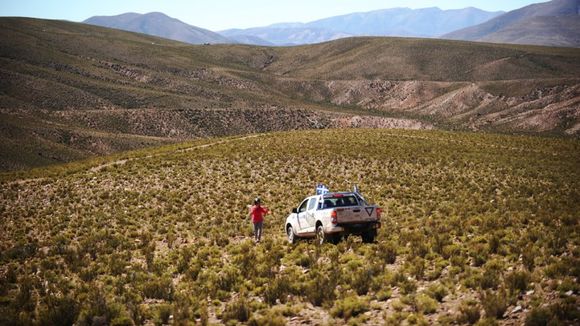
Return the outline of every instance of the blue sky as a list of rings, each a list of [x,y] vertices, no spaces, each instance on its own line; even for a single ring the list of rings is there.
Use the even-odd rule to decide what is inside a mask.
[[[421,0],[413,1],[391,0],[0,0],[0,16],[19,16],[76,21],[82,21],[94,15],[115,15],[127,12],[145,13],[155,11],[161,12],[190,24],[215,31],[230,28],[243,28],[267,25],[280,22],[307,22],[321,18],[354,12],[360,12],[397,7],[408,7],[413,8],[436,7],[443,9],[456,9],[468,7],[475,7],[490,11],[500,10],[507,11],[546,0],[488,0],[484,1],[464,0]]]

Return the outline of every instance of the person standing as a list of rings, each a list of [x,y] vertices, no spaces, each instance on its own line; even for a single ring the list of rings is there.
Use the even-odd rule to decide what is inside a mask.
[[[264,216],[269,213],[268,208],[261,206],[261,200],[258,196],[254,201],[254,205],[250,209],[250,216],[252,220],[254,227],[254,235],[256,243],[260,242],[262,234],[263,226]]]

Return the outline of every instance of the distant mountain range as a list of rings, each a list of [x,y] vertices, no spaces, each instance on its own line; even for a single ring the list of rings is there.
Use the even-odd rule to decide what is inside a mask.
[[[116,16],[97,16],[87,19],[83,23],[152,35],[193,44],[217,43],[233,43],[266,46],[277,46],[311,44],[324,42],[348,37],[365,36],[389,36],[435,38],[486,42],[576,47],[580,47],[580,31],[579,0],[554,0],[549,2],[531,5],[507,13],[501,12],[489,12],[474,8],[468,8],[453,10],[442,10],[438,8],[411,9],[407,8],[397,8],[350,14],[322,19],[307,23],[281,23],[263,27],[224,30],[218,33],[190,25],[160,13],[137,14],[129,13]]]
[[[489,12],[474,8],[468,8],[456,10],[442,10],[438,8],[411,9],[407,8],[395,8],[361,13],[356,13],[327,18],[307,23],[284,23],[261,27],[245,29],[232,29],[219,32],[230,39],[252,36],[279,45],[307,44],[316,43],[352,36],[396,36],[419,37],[436,37],[455,30],[481,23],[498,16],[504,12]]]
[[[580,47],[580,0],[554,0],[549,2],[530,5],[507,13],[478,25],[459,30],[442,36],[442,38],[461,40],[502,43],[529,44],[536,45],[565,46]]]
[[[192,26],[161,13],[154,13],[142,14],[130,13],[114,16],[97,16],[87,19],[83,23],[152,35],[193,44],[214,43],[236,43],[269,46],[278,45],[294,45],[318,43],[353,36],[397,36],[420,37],[434,37],[466,27],[475,25],[498,16],[504,12],[489,12],[474,8],[468,8],[456,10],[442,10],[438,8],[411,9],[407,8],[395,8],[326,18],[308,23],[281,23],[268,26],[245,29],[230,29],[216,33],[196,26]]]
[[[127,13],[115,16],[94,16],[84,21],[84,23],[99,26],[112,28],[166,38],[192,44],[217,43],[233,43],[229,39],[215,32],[194,26],[189,25],[179,20],[170,17],[162,13],[153,12],[147,14]]]

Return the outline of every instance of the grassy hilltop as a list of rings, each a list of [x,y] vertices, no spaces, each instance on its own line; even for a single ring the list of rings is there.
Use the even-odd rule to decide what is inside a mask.
[[[73,161],[78,159],[200,138],[285,130],[348,127],[352,126],[427,129],[474,130],[576,136],[580,134],[579,96],[580,92],[580,49],[490,44],[424,39],[389,38],[356,38],[298,47],[262,47],[238,45],[195,46],[149,36],[70,22],[0,17],[0,170],[5,171]]]
[[[0,324],[84,324],[179,323],[190,319],[203,323],[296,324],[306,320],[323,324],[401,324],[493,323],[538,325],[548,321],[575,324],[580,317],[578,309],[580,178],[580,148],[578,140],[431,131],[371,130],[362,129],[286,132],[199,141],[80,162],[18,174],[2,174],[0,199]],[[292,208],[313,191],[316,182],[326,182],[331,189],[344,190],[357,183],[366,196],[384,208],[383,224],[375,244],[364,245],[355,236],[336,245],[317,246],[305,241],[293,246],[286,243],[282,222]],[[267,219],[263,244],[253,245],[245,206],[258,194],[273,213]]]

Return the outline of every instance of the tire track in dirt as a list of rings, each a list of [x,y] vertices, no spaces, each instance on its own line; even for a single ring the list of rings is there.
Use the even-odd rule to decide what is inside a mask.
[[[173,153],[181,153],[186,152],[197,149],[201,149],[206,148],[217,145],[243,140],[260,137],[264,136],[266,134],[254,134],[240,137],[230,138],[209,143],[201,145],[196,145],[185,148],[178,149],[171,151],[155,154],[132,158],[115,160],[115,161],[105,163],[95,166],[88,168],[87,171],[97,173],[110,166],[119,165],[123,165],[131,161],[136,161],[158,157],[166,155]],[[50,178],[48,177],[43,177],[41,178],[34,178],[22,179],[9,182],[5,183],[6,186],[10,186],[15,184],[22,185],[29,183],[35,182],[39,182]]]
[[[255,138],[263,136],[262,134],[255,134],[241,137],[231,138],[210,143],[206,144],[193,146],[176,150],[172,153],[182,153],[197,149],[201,149],[206,148],[213,146],[246,139]],[[115,161],[102,164],[91,168],[90,171],[93,172],[99,172],[103,169],[109,166],[118,165],[123,165],[130,161],[135,161],[163,156],[164,156],[169,154],[173,152],[165,152],[163,153],[155,154],[134,158],[127,159],[123,159]]]

